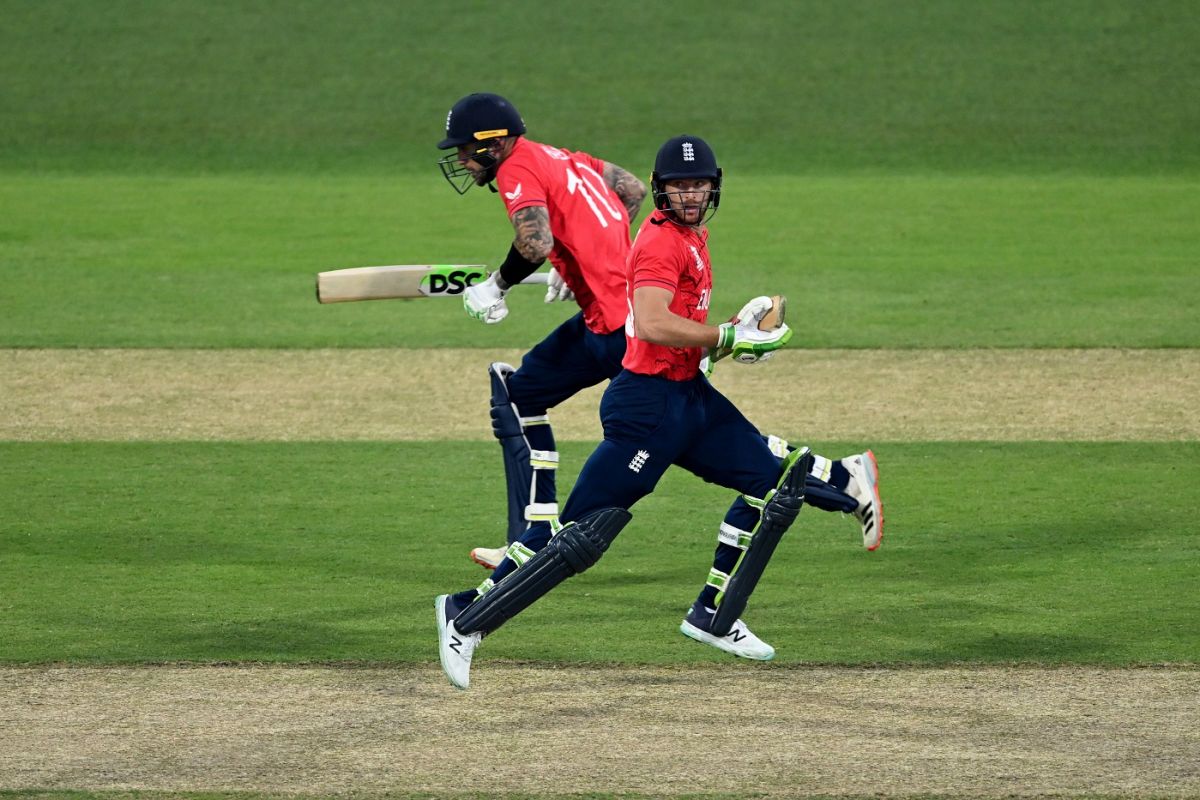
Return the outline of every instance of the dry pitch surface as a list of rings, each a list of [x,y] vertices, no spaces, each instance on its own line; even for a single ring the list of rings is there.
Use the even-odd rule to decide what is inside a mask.
[[[429,664],[382,669],[241,666],[0,669],[0,789],[67,789],[300,793],[514,792],[546,796],[585,792],[634,792],[657,798],[709,792],[732,795],[1200,796],[1200,670],[1190,667],[1134,669],[1044,668],[849,669],[777,667],[736,662],[698,667],[565,666],[489,663],[466,694],[449,688],[432,658]],[[184,440],[487,439],[485,361],[517,353],[368,351],[21,351],[0,351],[0,440]],[[792,351],[764,368],[726,368],[715,381],[766,428],[797,438],[807,430],[830,440],[1198,440],[1200,427],[1200,351]],[[563,438],[596,439],[595,391],[570,401],[554,415]],[[834,416],[827,407],[799,408],[785,397],[799,377],[828,397],[862,397],[854,411]],[[416,421],[415,408],[445,409],[436,426]]]
[[[1196,796],[1200,790],[1200,671],[994,668],[875,670],[766,667],[733,661],[705,667],[560,667],[488,663],[467,693],[449,688],[436,664],[379,669],[227,667],[0,670],[0,787],[186,790],[254,790],[277,793],[509,791],[540,794],[631,791],[657,797],[704,792],[729,794],[903,796],[922,794],[982,796],[1047,795]]]
[[[0,440],[490,440],[487,365],[492,359],[518,363],[519,351],[303,350],[145,350],[0,350]],[[1200,440],[1200,350],[1066,350],[866,351],[796,350],[758,366],[721,365],[713,380],[764,430],[802,441],[805,435],[827,441],[1068,440],[1159,441]],[[599,440],[598,387],[571,399],[552,412],[557,437],[564,440]]]

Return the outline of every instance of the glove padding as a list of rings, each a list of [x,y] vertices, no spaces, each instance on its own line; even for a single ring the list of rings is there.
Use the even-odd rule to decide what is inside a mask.
[[[772,308],[773,304],[772,298],[768,296],[758,296],[746,303],[734,318],[730,322],[755,328],[759,327],[763,319]]]
[[[556,269],[552,267],[547,274],[547,291],[543,302],[548,304],[557,301],[574,301],[575,297],[574,293],[566,283],[562,275],[558,273]]]
[[[711,373],[713,363],[728,355],[732,355],[735,360],[744,364],[757,363],[769,359],[775,351],[786,345],[791,340],[792,330],[784,322],[768,330],[760,330],[763,318],[774,308],[774,302],[770,296],[758,296],[749,301],[730,322],[722,324],[718,346],[709,352],[706,376]]]
[[[721,336],[718,352],[728,350],[735,361],[745,364],[757,363],[766,360],[777,350],[785,346],[791,340],[792,330],[785,324],[767,331],[760,331],[756,325],[746,326],[739,323],[725,323],[720,326]]]
[[[468,315],[474,319],[480,320],[487,324],[496,324],[503,320],[508,314],[507,306],[504,298],[508,290],[501,290],[496,282],[496,274],[492,273],[486,280],[468,287],[463,294],[463,305]]]

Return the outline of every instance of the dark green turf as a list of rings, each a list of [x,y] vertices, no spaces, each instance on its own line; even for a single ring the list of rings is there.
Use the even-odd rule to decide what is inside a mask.
[[[392,169],[430,160],[449,104],[469,91],[499,91],[518,103],[533,134],[562,144],[589,147],[641,166],[661,141],[684,129],[712,138],[729,167],[762,171],[877,169],[1164,171],[1200,168],[1200,21],[1186,0],[1072,0],[969,4],[948,0],[912,4],[865,0],[835,3],[774,0],[741,7],[716,0],[695,0],[684,5],[625,1],[565,8],[552,0],[530,0],[503,11],[478,0],[448,6],[377,1],[332,4],[311,0],[191,3],[2,0],[0,9],[0,165],[45,169]]]
[[[502,543],[500,461],[495,444],[30,444],[0,443],[0,662],[310,661],[401,662],[434,661],[433,595],[474,585],[487,574],[465,558],[469,547]],[[1200,453],[1197,444],[927,444],[879,445],[888,527],[883,549],[867,554],[851,519],[807,509],[779,552],[745,616],[753,628],[777,647],[779,662],[881,663],[1010,662],[1113,664],[1200,661],[1200,602],[1192,587],[1200,545],[1190,521]],[[570,582],[489,639],[479,658],[670,663],[729,659],[678,634],[677,623],[703,582],[728,493],[673,471],[655,494],[635,507],[635,518],[596,569]],[[567,465],[579,465],[589,449],[576,443],[563,448]],[[841,455],[846,446],[830,444],[819,449]]]
[[[0,346],[526,346],[562,315],[525,292],[507,324],[484,333],[446,305],[382,303],[318,309],[312,302],[312,275],[320,269],[390,263],[499,262],[512,235],[497,201],[480,190],[456,198],[433,165],[446,109],[460,95],[479,88],[506,92],[523,108],[532,137],[591,151],[646,176],[660,141],[684,128],[711,139],[727,172],[727,194],[712,240],[719,275],[713,313],[728,316],[752,293],[784,291],[811,320],[803,345],[860,347],[1057,346],[1196,347],[1200,286],[1192,275],[1200,241],[1200,19],[1186,0],[1078,0],[970,6],[948,0],[913,5],[867,0],[836,4],[775,0],[746,9],[711,0],[676,7],[623,1],[564,12],[549,0],[532,0],[506,14],[478,1],[451,10],[426,4],[285,2],[184,4],[130,1],[37,3],[0,0]]]
[[[528,347],[570,312],[574,305],[543,306],[538,290],[522,286],[509,297],[513,312],[502,325],[485,327],[468,319],[455,299],[317,305],[314,295],[314,273],[331,268],[400,263],[499,263],[513,235],[499,199],[480,191],[458,198],[431,169],[423,177],[274,175],[168,176],[12,176],[0,185],[0,346],[83,347],[363,347]],[[723,207],[711,227],[715,293],[711,319],[725,319],[756,293],[785,293],[804,328],[794,347],[1200,346],[1200,283],[1194,274],[1200,242],[1200,180],[1178,178],[1066,176],[975,176],[775,177],[729,174]]]

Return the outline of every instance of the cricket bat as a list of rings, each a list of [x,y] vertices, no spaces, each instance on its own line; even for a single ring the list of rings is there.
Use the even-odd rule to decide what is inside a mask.
[[[323,304],[384,299],[460,296],[468,286],[486,279],[490,273],[484,265],[395,265],[341,269],[317,273],[316,292],[318,302]],[[520,283],[526,284],[546,284],[547,272],[531,274]]]

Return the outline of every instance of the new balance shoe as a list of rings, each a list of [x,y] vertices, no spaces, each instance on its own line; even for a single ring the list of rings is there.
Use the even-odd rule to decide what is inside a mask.
[[[709,632],[716,610],[704,607],[698,601],[688,613],[680,627],[681,633],[695,640],[740,657],[756,660],[771,660],[775,654],[775,649],[752,633],[742,620],[738,619],[727,634],[723,636],[717,636]]]
[[[846,467],[853,479],[847,490],[858,502],[858,508],[852,513],[861,525],[864,547],[869,551],[874,551],[879,547],[883,536],[884,518],[879,488],[879,478],[877,462],[873,452],[869,450],[860,454],[842,459],[842,463]]]
[[[453,620],[461,610],[450,595],[440,595],[435,600],[435,608],[438,627],[440,661],[444,672],[450,681],[456,688],[464,690],[470,686],[470,668],[473,655],[482,638],[482,633],[462,634],[455,629]]]
[[[470,557],[472,561],[488,569],[494,570],[506,556],[507,547],[493,548],[485,548],[481,547],[470,550]]]

